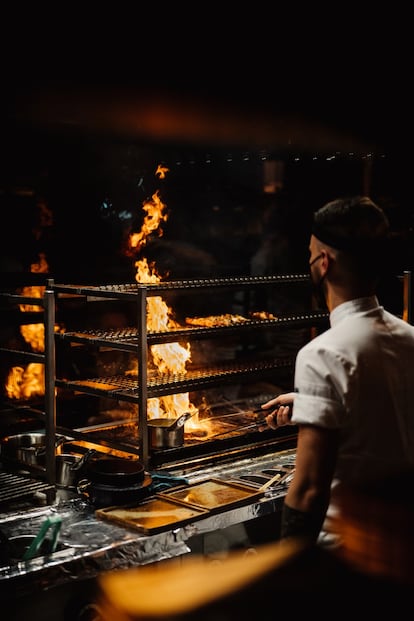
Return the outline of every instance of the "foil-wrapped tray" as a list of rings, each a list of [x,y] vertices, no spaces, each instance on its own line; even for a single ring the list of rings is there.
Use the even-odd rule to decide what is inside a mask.
[[[146,534],[153,534],[182,526],[221,511],[252,503],[265,494],[260,490],[255,490],[250,486],[212,478],[204,481],[188,485],[176,487],[164,492],[159,493],[134,505],[114,506],[97,509],[95,513],[97,517],[114,522],[125,527],[130,527]]]
[[[265,494],[259,489],[253,489],[251,486],[222,480],[214,478],[210,479],[162,492],[158,495],[169,499],[173,499],[206,509],[211,513],[219,512],[253,502]]]
[[[200,507],[193,506],[175,499],[164,497],[159,494],[137,504],[124,506],[115,506],[97,509],[95,513],[96,517],[111,521],[121,526],[134,529],[146,534],[155,534],[167,530],[180,527],[207,516],[208,511]]]

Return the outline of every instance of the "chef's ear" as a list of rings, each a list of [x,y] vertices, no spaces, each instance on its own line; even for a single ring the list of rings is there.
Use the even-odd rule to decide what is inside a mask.
[[[334,255],[331,253],[326,249],[322,248],[320,252],[321,256],[320,265],[322,269],[326,272],[328,271],[329,266],[335,259]]]

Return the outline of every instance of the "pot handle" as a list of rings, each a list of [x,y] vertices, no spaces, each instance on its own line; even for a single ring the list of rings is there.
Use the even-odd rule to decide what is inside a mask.
[[[73,471],[77,471],[82,469],[82,468],[96,452],[96,450],[94,449],[89,449],[78,461],[70,466],[70,470]]]
[[[91,485],[91,481],[89,479],[85,478],[79,480],[76,487],[78,494],[79,494],[84,497],[89,498],[89,489]]]
[[[36,457],[45,455],[46,453],[46,446],[42,446],[40,447],[35,448],[34,452]],[[63,437],[58,438],[55,443],[55,451],[62,444],[67,441],[67,438],[63,436]]]
[[[172,430],[182,427],[185,423],[193,414],[189,412],[187,412],[178,417],[168,428],[169,431]]]

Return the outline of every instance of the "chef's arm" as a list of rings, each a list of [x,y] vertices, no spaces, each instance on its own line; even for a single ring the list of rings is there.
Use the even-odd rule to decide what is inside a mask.
[[[339,435],[338,431],[309,425],[299,425],[297,443],[295,474],[286,494],[282,511],[281,532],[281,538],[296,536],[305,537],[316,540],[321,529],[330,499],[330,493],[337,455]]]

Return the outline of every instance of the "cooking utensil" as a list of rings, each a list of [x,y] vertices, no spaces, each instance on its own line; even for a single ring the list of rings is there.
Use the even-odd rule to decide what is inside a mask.
[[[190,413],[184,413],[184,414],[175,419],[165,417],[150,419],[147,423],[148,430],[149,432],[150,444],[152,448],[173,448],[182,446],[184,442],[184,423],[193,415]]]
[[[172,423],[170,418],[159,418],[157,419],[153,419],[147,424],[148,428],[150,443],[151,448],[173,448],[182,446],[184,442],[184,425],[171,429]]]
[[[61,453],[56,456],[56,485],[63,488],[75,488],[84,468],[89,460],[97,451],[93,449],[89,449],[84,455],[70,454]]]
[[[242,415],[254,413],[266,413],[266,410],[261,409],[263,408],[259,408],[257,409],[248,409],[230,413],[226,414],[219,414],[211,416],[207,418],[203,418],[202,421],[205,422],[212,421],[210,420],[217,421],[221,421],[226,418],[235,417],[239,417]]]
[[[279,473],[276,474],[259,488],[260,491],[263,492],[270,488],[276,481],[279,485],[280,484],[286,481],[288,478],[293,477],[294,471],[294,469],[293,469],[283,475]]]
[[[46,450],[46,437],[45,432],[30,432],[4,437],[1,442],[1,457],[8,460],[34,466],[44,465]],[[55,445],[56,448],[67,439],[65,436],[57,435]]]
[[[267,410],[261,408],[257,408],[252,410],[253,413],[265,413],[265,418],[246,425],[241,426],[234,429],[228,430],[209,436],[209,439],[215,438],[224,435],[237,431],[238,432],[261,427],[263,425],[267,425],[266,420],[267,415],[272,411],[276,411],[281,406],[276,406],[278,407]]]
[[[52,537],[49,554],[56,551],[57,544],[62,521],[61,516],[57,515],[46,517],[38,533],[23,555],[22,560],[25,561],[29,560],[36,556],[44,541],[47,533],[50,528],[52,531]]]
[[[117,488],[128,487],[141,484],[144,479],[145,473],[144,466],[137,460],[128,459],[113,457],[103,457],[89,462],[87,466],[86,478],[90,479],[93,484],[101,484]]]
[[[244,431],[250,429],[258,428],[261,426],[266,424],[266,423],[265,419],[258,421],[237,427],[233,428],[233,429],[220,432],[212,435],[208,437],[209,440],[220,436],[229,434],[231,433]]]
[[[120,486],[97,483],[87,479],[82,479],[78,482],[77,489],[78,493],[88,499],[90,503],[96,507],[104,507],[124,505],[140,501],[148,496],[152,493],[152,478],[149,474],[145,474],[141,482],[132,484],[127,486]]]

